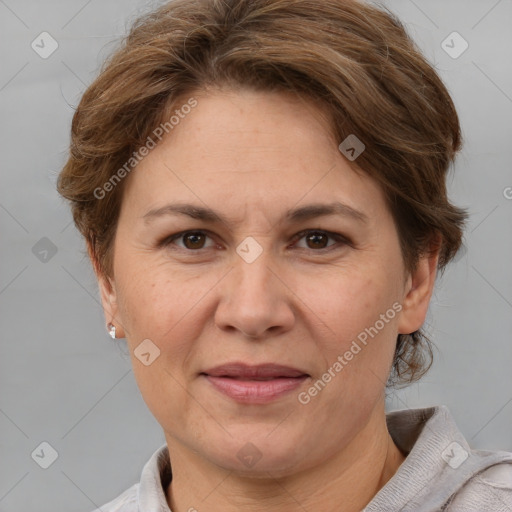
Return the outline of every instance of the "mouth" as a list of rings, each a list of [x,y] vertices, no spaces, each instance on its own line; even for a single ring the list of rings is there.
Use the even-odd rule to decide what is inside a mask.
[[[231,378],[241,380],[271,380],[279,378],[295,378],[310,375],[297,368],[271,363],[256,365],[249,365],[245,363],[237,362],[223,364],[201,373],[214,377],[220,377]]]
[[[212,385],[214,389],[240,403],[253,404],[262,404],[270,402],[291,392],[303,384],[311,376],[305,372],[297,368],[273,364],[265,364],[254,366],[236,362],[218,366],[200,374]]]

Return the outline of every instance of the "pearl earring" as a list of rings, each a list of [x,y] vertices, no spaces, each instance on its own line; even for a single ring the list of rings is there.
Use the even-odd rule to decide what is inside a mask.
[[[109,335],[114,339],[116,338],[116,326],[111,323],[109,323],[108,326]]]

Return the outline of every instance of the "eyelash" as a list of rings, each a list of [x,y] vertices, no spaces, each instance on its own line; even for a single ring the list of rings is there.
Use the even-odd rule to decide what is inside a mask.
[[[333,239],[344,245],[352,246],[351,241],[346,237],[337,233],[335,233],[319,229],[307,229],[296,234],[293,239],[294,243],[305,237],[306,235],[313,234],[321,234]],[[171,246],[174,240],[182,238],[186,235],[191,234],[202,234],[210,237],[207,230],[190,230],[177,233],[167,237],[160,241],[157,245],[160,248],[168,247]],[[323,253],[331,250],[336,247],[337,243],[333,245],[319,249],[308,249],[312,252]],[[200,252],[209,248],[191,249],[177,247],[177,250],[182,250],[191,253]],[[303,250],[309,250],[306,248],[299,248]]]

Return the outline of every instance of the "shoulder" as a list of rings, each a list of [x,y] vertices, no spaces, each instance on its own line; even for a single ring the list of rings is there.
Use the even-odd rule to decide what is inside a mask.
[[[512,461],[492,465],[474,476],[452,497],[449,505],[446,510],[450,512],[463,512],[487,510],[497,512],[510,512],[512,509]]]
[[[91,512],[138,512],[138,497],[139,483],[132,486],[121,494],[118,497]]]

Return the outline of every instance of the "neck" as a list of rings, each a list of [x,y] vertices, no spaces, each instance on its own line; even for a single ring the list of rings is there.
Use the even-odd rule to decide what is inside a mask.
[[[220,468],[192,452],[172,438],[167,439],[174,478],[166,491],[167,502],[172,512],[184,512],[207,509],[211,512],[233,512],[242,509],[248,512],[264,511],[271,512],[294,512],[298,509],[327,511],[358,512],[364,508],[395,473],[405,457],[391,439],[386,425],[383,404],[382,413],[366,425],[349,444],[320,465],[311,467],[304,471],[275,478],[270,474],[263,478],[253,478],[238,475],[232,471]]]

